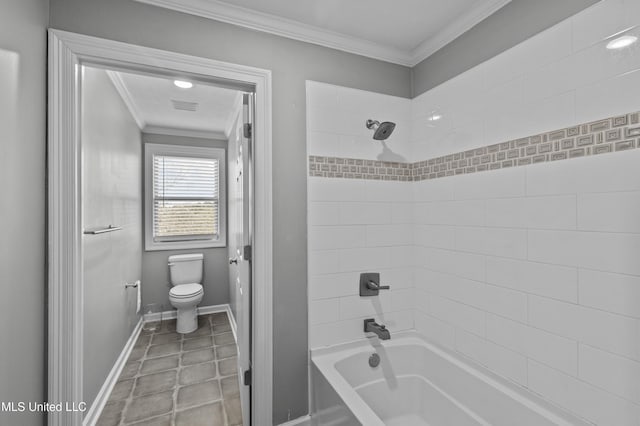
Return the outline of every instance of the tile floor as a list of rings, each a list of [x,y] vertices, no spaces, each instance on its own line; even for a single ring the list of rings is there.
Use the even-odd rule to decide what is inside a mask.
[[[199,328],[195,332],[185,335],[175,332],[175,320],[164,321],[161,328],[153,332],[142,332],[114,388],[98,422],[98,426],[150,425],[157,426],[229,426],[242,425],[237,368],[237,356],[235,342],[226,312],[199,316]]]

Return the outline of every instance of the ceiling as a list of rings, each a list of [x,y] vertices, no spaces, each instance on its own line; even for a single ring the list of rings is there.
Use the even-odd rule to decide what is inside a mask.
[[[191,89],[182,89],[174,85],[173,79],[131,73],[108,71],[108,74],[142,131],[147,132],[161,132],[165,133],[176,132],[186,135],[215,138],[224,138],[230,127],[235,107],[240,99],[241,92],[234,90],[208,85],[196,82]]]
[[[435,52],[511,1],[508,0],[285,0],[136,0],[138,1],[238,25],[282,36],[325,46],[408,66],[415,65]]]

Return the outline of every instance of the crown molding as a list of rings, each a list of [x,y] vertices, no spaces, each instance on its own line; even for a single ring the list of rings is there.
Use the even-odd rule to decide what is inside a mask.
[[[490,2],[471,9],[465,14],[460,16],[440,31],[434,37],[424,41],[411,51],[411,66],[415,66],[442,48],[512,1],[510,0],[493,0]]]
[[[232,24],[271,34],[339,50],[406,66],[410,65],[411,59],[409,53],[372,42],[323,29],[296,21],[214,0],[134,0],[139,2]]]
[[[142,129],[142,133],[149,134],[156,134],[172,136],[187,137],[198,138],[203,139],[226,140],[228,139],[223,131],[213,131],[190,129],[186,129],[174,128],[151,125],[147,125]]]
[[[145,120],[141,116],[139,111],[135,104],[133,97],[126,86],[124,82],[120,73],[110,70],[106,70],[106,72],[126,106],[140,130],[144,129],[146,125]]]
[[[493,0],[489,3],[469,10],[466,14],[460,17],[431,39],[426,40],[413,50],[409,51],[390,47],[355,37],[342,34],[274,15],[234,5],[217,0],[134,0],[138,2],[236,25],[255,30],[351,53],[405,66],[414,66],[456,38],[511,1],[512,0]]]

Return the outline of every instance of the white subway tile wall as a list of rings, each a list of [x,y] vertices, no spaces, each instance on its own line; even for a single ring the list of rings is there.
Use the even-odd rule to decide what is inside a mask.
[[[308,182],[309,218],[308,246],[309,250],[309,293],[310,347],[316,347],[363,338],[363,319],[374,318],[388,327],[391,332],[413,329],[414,290],[413,281],[413,239],[412,188],[408,183],[398,182],[366,181],[310,177]],[[377,297],[359,297],[359,276],[360,272],[380,272],[382,284],[391,285],[391,290],[383,292]]]
[[[448,346],[593,422],[603,425],[638,425],[640,421],[638,385],[640,381],[640,240],[637,225],[638,215],[632,216],[638,201],[628,189],[627,181],[640,182],[640,150],[600,156],[596,165],[583,159],[563,161],[561,173],[557,163],[545,163],[524,167],[524,183],[520,192],[478,191],[477,199],[468,200],[469,195],[455,188],[476,185],[477,174],[450,177],[447,192],[436,179],[413,183],[416,225],[415,237],[416,263],[416,328],[439,343]],[[521,171],[515,169],[487,172],[508,181],[522,179]],[[624,176],[626,181],[617,188],[610,182],[605,193],[601,182],[607,176]],[[457,202],[465,210],[475,212],[475,221],[465,214],[455,214]],[[561,185],[550,181],[543,191],[537,184],[552,174]],[[579,396],[566,396],[567,392],[577,392]],[[587,173],[595,167],[598,173]]]
[[[415,328],[432,341],[456,351],[597,425],[640,426],[640,166],[640,149],[556,161],[410,182],[316,176],[308,177],[310,348],[363,338],[362,319],[371,316],[389,325],[392,332]],[[458,153],[608,118],[632,114],[640,110],[640,43],[620,52],[605,49],[608,38],[625,33],[640,36],[640,0],[605,0],[473,69],[410,101],[316,83],[308,83],[308,156],[369,160],[395,172],[404,164]],[[377,298],[359,298],[357,288],[359,272],[380,272],[383,282],[391,284],[393,289]],[[372,140],[362,121],[367,118],[397,121],[398,127],[385,146]]]
[[[352,180],[311,177],[308,182],[309,311],[310,347],[317,347],[363,338],[363,319],[372,317],[384,324],[393,332],[412,329],[414,303],[413,268],[413,196],[411,187],[400,182]],[[411,100],[313,82],[307,82],[307,145],[309,154],[315,156],[355,157],[352,166],[391,164],[404,171],[396,176],[405,176],[405,181],[411,180],[407,162],[411,159],[409,141]],[[392,285],[390,292],[381,292],[380,297],[360,298],[358,290],[360,272],[380,272],[383,283]],[[372,139],[372,131],[364,126],[367,119],[396,122],[397,126],[384,149],[381,143]]]
[[[417,97],[412,101],[411,140],[413,161],[437,157],[551,131],[639,110],[640,85],[640,45],[635,45],[623,50],[607,50],[606,45],[614,35],[626,34],[640,36],[640,2],[633,0],[603,0],[592,7],[531,38],[511,49]],[[439,120],[433,120],[434,115],[442,116]]]
[[[395,162],[408,162],[411,154],[410,136],[411,130],[411,100],[403,98],[336,86],[307,80],[307,146],[309,155],[342,157]],[[368,119],[395,122],[397,126],[392,134],[386,142],[387,147],[383,149],[379,142],[372,139],[373,131],[367,128],[365,124]]]

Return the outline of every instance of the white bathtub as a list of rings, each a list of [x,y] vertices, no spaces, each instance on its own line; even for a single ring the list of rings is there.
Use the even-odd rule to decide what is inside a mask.
[[[473,366],[451,353],[429,343],[415,333],[396,333],[391,339],[380,344],[377,339],[312,351],[312,424],[338,426],[356,425],[373,426],[475,426],[479,425],[508,426],[556,426],[590,425],[552,406],[525,389],[498,377],[479,366]],[[381,364],[374,368],[369,366],[368,359],[375,351],[381,358]]]

